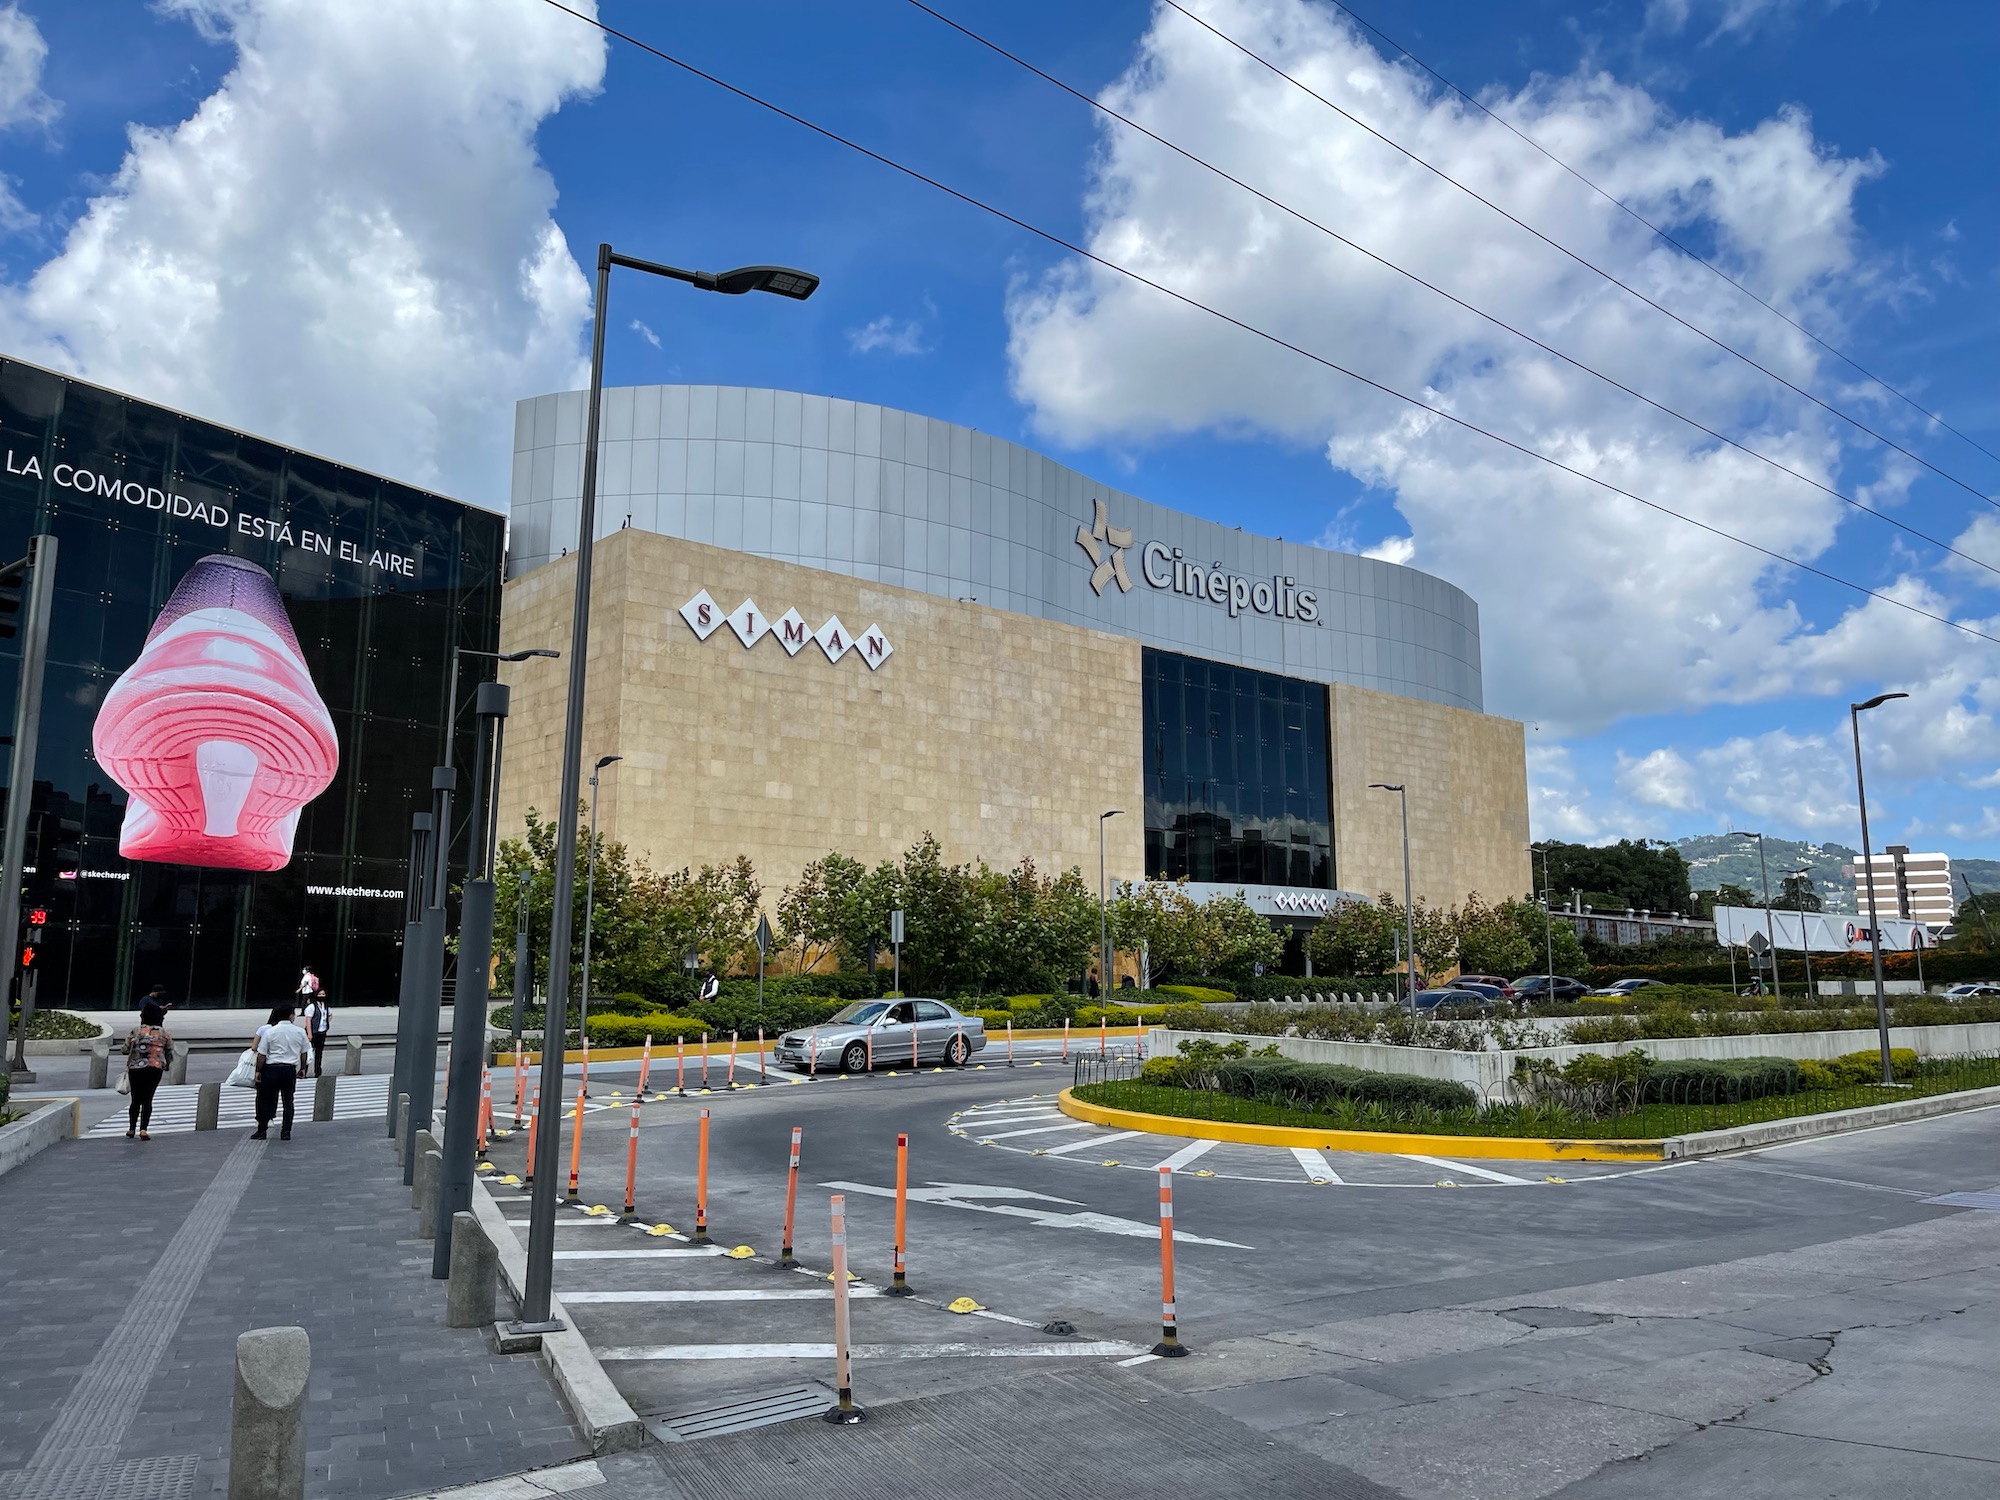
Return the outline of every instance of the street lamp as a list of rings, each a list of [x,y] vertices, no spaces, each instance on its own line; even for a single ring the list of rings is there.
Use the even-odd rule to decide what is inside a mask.
[[[1736,831],[1732,836],[1756,840],[1758,847],[1764,906],[1766,911],[1767,941],[1770,946],[1774,998],[1781,998],[1782,990],[1768,879],[1768,869],[1765,854],[1764,835],[1760,832]]]
[[[530,916],[533,875],[531,869],[523,868],[519,873],[519,887],[517,901],[514,972],[511,1027],[513,1053],[518,1056],[522,1045],[523,1014],[531,978],[530,931]],[[517,1126],[519,1100],[517,1095]]]
[[[574,863],[581,767],[604,354],[610,274],[614,266],[641,271],[725,295],[761,291],[798,300],[809,298],[820,284],[817,276],[783,267],[750,266],[718,274],[686,270],[616,254],[608,243],[600,243],[597,255],[590,379],[580,505],[557,837],[541,1089],[545,1103],[559,1119],[563,1072],[563,1037],[568,1009],[568,969],[572,938]],[[540,1130],[536,1143],[536,1172],[525,1281],[517,1330],[558,1332],[564,1325],[550,1318],[559,1143],[558,1128]],[[547,1044],[552,1029],[557,1045]]]
[[[443,742],[439,764],[452,764],[451,737],[458,718],[457,686],[459,679],[460,659],[466,655],[503,663],[516,663],[533,658],[560,659],[561,652],[550,648],[531,648],[510,652],[484,651],[471,648],[459,647],[453,652],[447,697]]]
[[[1099,953],[1102,1000],[1109,1002],[1113,988],[1111,955],[1109,946],[1106,874],[1106,824],[1111,817],[1121,815],[1124,809],[1112,809],[1099,814],[1100,856],[1100,938]]]
[[[1809,1002],[1815,994],[1810,965],[1810,934],[1808,920],[1809,913],[1801,908],[1800,914],[1802,941],[1802,951],[1804,956],[1806,992]],[[1810,885],[1811,865],[1780,873],[1788,879],[1804,876]]]
[[[1890,1041],[1886,1007],[1880,937],[1868,830],[1858,714],[1876,708],[1890,700],[1908,698],[1908,693],[1895,692],[1878,695],[1862,703],[1849,705],[1854,747],[1863,857],[1862,868],[1868,895],[1868,914],[1882,1080],[1884,1086],[1893,1083]]]
[[[1548,866],[1548,849],[1546,845],[1531,845],[1527,848],[1531,854],[1538,853],[1542,856],[1543,868],[1543,901],[1545,917],[1545,940],[1547,952],[1548,972],[1553,977],[1552,912],[1552,901],[1553,895]]]
[[[622,760],[620,755],[606,755],[598,759],[589,780],[591,794],[590,835],[587,857],[587,888],[579,1005],[580,1035],[587,1037],[587,1025],[590,994],[590,971],[594,909],[594,871],[597,842],[599,775],[603,769]]]
[[[1414,920],[1408,826],[1406,787],[1402,784],[1371,783],[1368,788],[1396,792],[1400,798],[1401,810],[1406,922],[1405,953],[1408,966],[1410,1012],[1414,1021],[1417,1011],[1417,974],[1414,945]]]

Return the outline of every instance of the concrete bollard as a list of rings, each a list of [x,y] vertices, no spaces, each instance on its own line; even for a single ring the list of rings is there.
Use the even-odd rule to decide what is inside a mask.
[[[453,1215],[445,1325],[456,1328],[484,1327],[496,1322],[499,1262],[497,1250],[471,1211],[459,1211]]]
[[[108,1087],[110,1044],[107,1039],[98,1039],[91,1047],[88,1081],[88,1087],[93,1090],[100,1090]]]
[[[407,1093],[398,1093],[396,1102],[394,1139],[397,1163],[401,1166],[404,1160],[406,1145],[409,1138],[409,1129],[410,1101]]]
[[[348,1076],[359,1076],[362,1071],[362,1059],[363,1043],[359,1037],[351,1037],[346,1040],[345,1051],[344,1074]]]
[[[441,1153],[433,1148],[424,1152],[418,1157],[413,1178],[414,1190],[419,1200],[418,1206],[420,1214],[419,1239],[433,1240],[436,1234],[437,1214],[437,1186],[442,1167]]]
[[[199,1085],[198,1090],[195,1123],[195,1128],[198,1132],[218,1129],[220,1100],[222,1085],[220,1081],[208,1081]]]
[[[185,1085],[186,1079],[187,1061],[189,1054],[185,1047],[175,1048],[175,1054],[168,1072],[167,1082],[174,1085]]]
[[[440,1144],[430,1131],[420,1129],[416,1133],[414,1143],[416,1160],[420,1167],[426,1154],[441,1151]],[[425,1190],[417,1175],[413,1173],[411,1204],[412,1208],[421,1209],[425,1208]]]
[[[234,1393],[230,1438],[228,1500],[303,1500],[305,1473],[305,1401],[311,1360],[309,1335],[301,1327],[279,1327],[246,1331],[237,1339]]]
[[[334,1077],[321,1073],[315,1080],[312,1119],[316,1122],[328,1122],[333,1120],[336,1089]]]

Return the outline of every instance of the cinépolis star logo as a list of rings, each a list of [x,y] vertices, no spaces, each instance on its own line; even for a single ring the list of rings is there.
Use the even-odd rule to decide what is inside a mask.
[[[1131,591],[1133,584],[1125,566],[1124,553],[1133,545],[1133,531],[1129,528],[1117,528],[1109,525],[1106,502],[1101,496],[1095,500],[1095,525],[1087,529],[1079,524],[1076,540],[1094,565],[1090,580],[1094,592],[1100,597],[1107,583],[1115,578],[1121,592]]]

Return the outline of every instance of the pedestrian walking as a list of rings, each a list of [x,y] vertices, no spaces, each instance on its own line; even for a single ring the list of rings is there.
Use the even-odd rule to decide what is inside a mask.
[[[700,1002],[706,1002],[718,997],[720,988],[719,979],[715,974],[711,973],[706,978],[700,988],[698,997]]]
[[[150,1141],[149,1127],[155,1095],[164,1075],[174,1058],[172,1039],[164,1028],[165,1012],[159,1004],[149,1001],[141,1007],[139,1024],[128,1034],[126,1067],[129,1092],[127,1139]]]
[[[168,999],[165,985],[156,982],[140,1000],[138,1005],[142,1008],[147,1004],[157,1005],[164,1013],[174,1009],[173,1003]]]
[[[330,1008],[319,980],[309,966],[303,972],[300,989],[303,999],[301,1020],[310,1039],[312,1054],[310,1070],[300,1076],[324,1074],[323,1054],[330,1030]]]
[[[273,1020],[261,1029],[256,1046],[256,1129],[252,1139],[268,1139],[268,1127],[282,1103],[281,1140],[290,1140],[294,1116],[294,1090],[299,1071],[310,1045],[306,1032],[294,1020],[290,1003],[274,1007]]]

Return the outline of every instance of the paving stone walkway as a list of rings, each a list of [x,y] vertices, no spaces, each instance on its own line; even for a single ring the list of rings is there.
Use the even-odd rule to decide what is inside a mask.
[[[126,1493],[154,1500],[224,1495],[235,1336],[249,1328],[295,1324],[308,1330],[314,1351],[307,1412],[308,1496],[376,1500],[451,1487],[584,1457],[586,1450],[538,1360],[492,1355],[482,1332],[445,1329],[443,1284],[430,1279],[430,1244],[414,1239],[416,1219],[378,1119],[304,1126],[292,1142],[249,1143],[243,1129],[162,1137],[149,1143],[65,1142],[0,1179],[0,1496],[10,1500],[97,1500]]]

